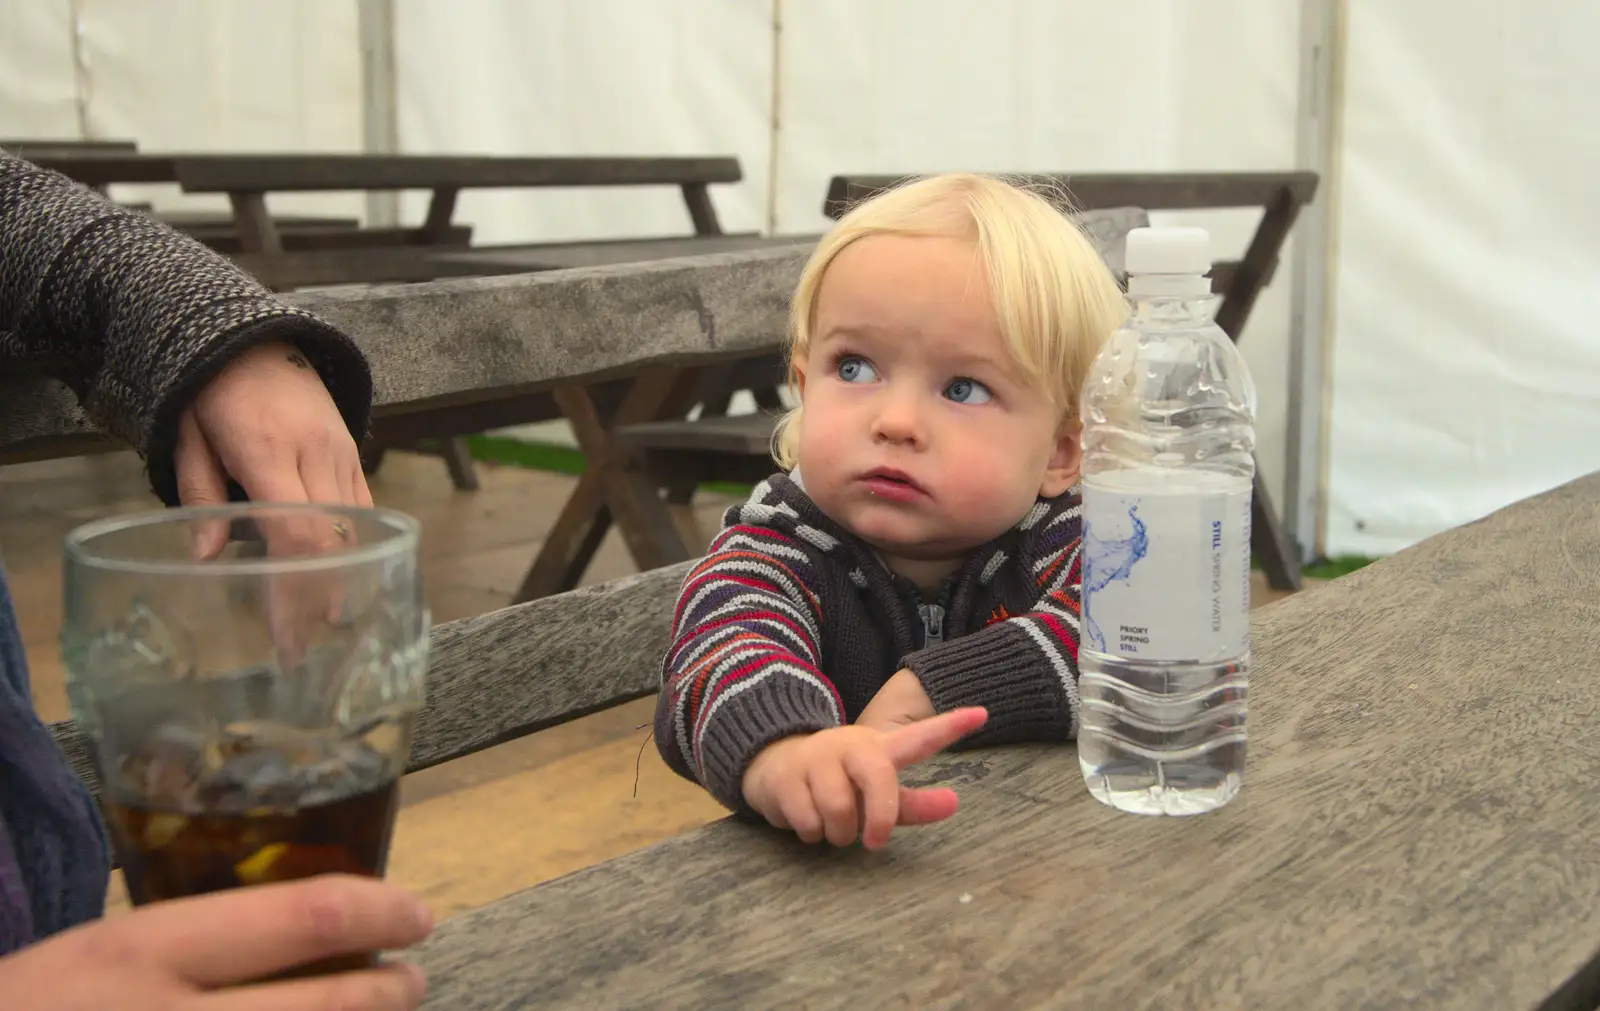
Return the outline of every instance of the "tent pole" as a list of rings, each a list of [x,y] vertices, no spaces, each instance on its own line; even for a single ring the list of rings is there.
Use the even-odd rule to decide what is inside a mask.
[[[1331,409],[1331,361],[1337,270],[1338,216],[1343,115],[1347,0],[1301,0],[1300,65],[1296,146],[1296,166],[1317,172],[1320,180],[1314,202],[1301,214],[1293,243],[1285,510],[1285,523],[1306,562],[1325,555],[1329,417]]]
[[[399,145],[396,94],[396,69],[393,0],[358,0],[358,31],[361,49],[363,149],[366,153],[385,154],[399,153]],[[399,193],[390,191],[373,191],[366,195],[366,214],[368,227],[393,228],[400,224]]]

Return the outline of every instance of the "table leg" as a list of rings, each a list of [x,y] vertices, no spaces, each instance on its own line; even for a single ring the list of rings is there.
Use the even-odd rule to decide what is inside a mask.
[[[653,370],[636,379],[613,415],[602,420],[587,389],[577,386],[558,389],[552,393],[572,428],[586,459],[586,470],[520,585],[515,604],[576,588],[611,523],[615,522],[640,570],[663,567],[693,556],[658,487],[632,451],[618,446],[613,437],[615,428],[683,414],[694,395],[694,371],[669,367]]]

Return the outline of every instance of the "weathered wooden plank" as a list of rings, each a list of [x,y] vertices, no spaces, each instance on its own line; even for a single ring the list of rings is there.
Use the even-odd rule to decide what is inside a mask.
[[[707,452],[761,456],[769,453],[777,416],[758,412],[740,416],[715,416],[698,419],[654,422],[628,426],[619,430],[616,436],[620,442],[643,449],[669,449],[702,450]]]
[[[642,370],[656,364],[743,357],[777,349],[782,344],[789,298],[804,260],[803,246],[778,248],[482,279],[460,279],[404,286],[313,292],[284,296],[291,302],[321,314],[350,333],[370,359],[376,382],[375,402],[380,411],[481,402],[544,389],[563,382],[589,381]],[[94,432],[65,389],[40,379],[0,376],[0,462],[47,453],[52,439]]]
[[[57,150],[28,156],[27,160],[42,167],[62,173],[68,177],[91,187],[102,187],[112,184],[168,184],[177,182],[175,159],[168,155],[157,155],[115,150],[103,151],[69,152]]]
[[[763,828],[727,821],[511,897],[443,924],[419,954],[430,979],[430,1007],[928,1007],[1516,1009],[1592,1007],[1600,940],[1600,814],[1594,788],[1600,769],[1600,476],[1592,476],[1415,547],[1347,578],[1255,613],[1248,785],[1223,812],[1187,820],[1118,815],[1086,796],[1070,746],[999,749],[941,756],[918,779],[956,784],[964,807],[951,822],[900,833],[886,852],[812,850]]]
[[[1136,206],[1151,210],[1167,210],[1263,206],[1278,192],[1287,186],[1300,204],[1308,203],[1315,191],[1318,176],[1311,172],[1240,172],[1236,173],[1013,173],[1037,185],[1060,187],[1078,208],[1088,209],[1118,206]],[[824,213],[831,218],[839,218],[849,206],[879,190],[896,185],[912,175],[834,175],[824,202]]]
[[[273,220],[281,236],[287,256],[298,252],[337,251],[344,252],[374,248],[429,248],[436,252],[441,248],[464,248],[470,246],[472,235],[471,226],[453,226],[443,237],[428,237],[416,228],[367,228],[330,222],[326,224],[297,222],[292,218],[275,215]],[[183,224],[164,216],[158,216],[165,222],[224,254],[242,254],[236,227],[230,214],[226,222],[215,224]],[[233,259],[247,270],[252,270],[250,257],[260,254],[233,255]]]
[[[206,155],[176,157],[171,161],[177,181],[186,192],[366,190],[449,187],[458,188],[571,187],[737,183],[743,177],[737,157],[544,157],[336,154],[307,154],[303,155]]]
[[[733,184],[742,180],[742,171],[736,156],[663,157],[551,157],[330,154],[255,155],[245,154],[141,153],[118,145],[90,148],[65,148],[58,146],[36,148],[30,160],[94,187],[117,183],[178,183],[187,193],[466,188],[564,187]]]
[[[441,254],[439,258],[447,262],[486,268],[485,272],[498,273],[583,267],[648,260],[790,246],[803,246],[808,253],[818,236],[765,236],[750,234],[701,236],[676,236],[660,238],[600,240],[589,242],[478,247]]]
[[[677,565],[435,626],[431,632],[426,709],[421,713],[407,769],[414,772],[657,690],[660,658],[666,647],[677,590],[688,565]],[[71,719],[50,727],[78,775],[98,794],[99,785],[85,745]]]
[[[441,256],[437,247],[394,243],[381,245],[291,250],[277,253],[239,252],[229,255],[233,261],[268,287],[278,291],[304,287],[429,281],[453,277],[503,274],[515,271],[459,264]]]
[[[0,138],[0,149],[21,158],[51,157],[66,158],[86,155],[129,154],[137,151],[137,143],[129,140],[90,140],[51,138]]]

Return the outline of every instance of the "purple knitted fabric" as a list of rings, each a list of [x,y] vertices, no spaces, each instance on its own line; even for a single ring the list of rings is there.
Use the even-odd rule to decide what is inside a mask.
[[[22,643],[4,573],[0,570],[0,955],[102,914],[109,875],[109,853],[104,830],[89,794],[74,774],[33,707]]]

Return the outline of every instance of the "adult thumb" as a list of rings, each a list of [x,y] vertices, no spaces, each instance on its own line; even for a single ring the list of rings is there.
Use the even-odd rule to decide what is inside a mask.
[[[177,490],[180,504],[187,507],[219,506],[227,503],[226,474],[219,460],[205,439],[191,410],[186,410],[180,419],[174,457]],[[214,518],[196,521],[191,530],[191,555],[196,560],[207,560],[218,556],[227,543],[228,524],[224,519]]]

